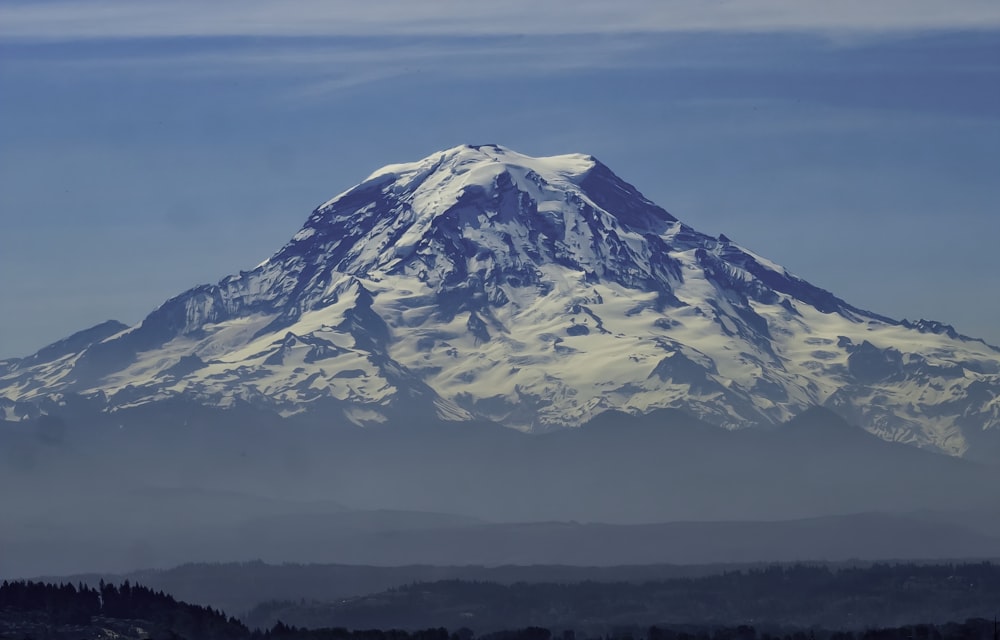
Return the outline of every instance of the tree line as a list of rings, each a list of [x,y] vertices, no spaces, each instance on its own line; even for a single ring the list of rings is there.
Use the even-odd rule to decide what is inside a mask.
[[[41,626],[87,626],[104,619],[137,620],[148,621],[153,627],[183,638],[233,640],[249,637],[249,630],[235,618],[227,618],[225,614],[212,608],[180,602],[168,594],[125,581],[119,585],[102,582],[95,588],[82,584],[54,584],[21,580],[3,582],[0,586],[0,619],[6,627],[0,627],[0,638],[12,636],[11,630],[16,629],[21,622],[41,622]]]
[[[250,629],[242,622],[212,608],[182,602],[165,593],[126,581],[118,585],[103,582],[96,588],[80,585],[22,581],[3,581],[0,585],[0,639],[41,640],[106,636],[103,630],[109,622],[117,620],[140,622],[150,638],[175,640],[539,640],[999,640],[995,619],[975,618],[964,621],[850,629],[813,628],[809,629],[782,628],[771,625],[619,625],[597,634],[566,627],[552,629],[541,626],[528,626],[479,634],[466,627],[436,627],[413,630],[385,629],[350,629],[346,627],[307,629],[279,622],[265,629]]]

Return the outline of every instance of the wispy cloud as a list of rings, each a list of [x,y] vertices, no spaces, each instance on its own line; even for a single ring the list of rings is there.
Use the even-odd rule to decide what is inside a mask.
[[[181,46],[130,48],[125,54],[121,47],[87,47],[74,49],[72,56],[58,55],[31,47],[18,49],[18,62],[81,68],[107,68],[122,71],[137,69],[142,71],[177,70],[195,74],[238,73],[242,71],[255,74],[297,71],[305,73],[334,69],[377,69],[381,72],[405,73],[414,68],[433,68],[446,64],[452,73],[467,69],[478,72],[515,67],[520,73],[581,68],[615,68],[626,64],[632,67],[675,65],[690,67],[698,61],[650,60],[648,53],[657,42],[650,37],[603,37],[598,44],[591,37],[563,36],[546,38],[502,36],[498,37],[457,39],[425,37],[312,38],[260,40],[256,39],[222,43],[214,41],[202,46],[186,41]]]
[[[0,7],[0,38],[65,40],[78,39],[165,37],[366,35],[539,35],[597,33],[646,33],[692,31],[917,31],[943,29],[1000,29],[1000,4],[995,0],[836,0],[631,0],[620,2],[601,0],[508,0],[502,3],[461,0],[416,1],[412,0],[287,0],[281,3],[259,0],[137,2],[133,0],[59,1],[13,0]]]

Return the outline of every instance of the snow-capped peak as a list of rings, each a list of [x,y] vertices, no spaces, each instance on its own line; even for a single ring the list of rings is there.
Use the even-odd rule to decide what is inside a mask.
[[[608,408],[637,413],[672,406],[732,428],[785,420],[809,406],[827,405],[878,435],[956,453],[966,452],[974,435],[1000,426],[1000,351],[929,323],[902,323],[852,306],[726,238],[703,235],[653,203],[592,156],[576,154],[534,158],[494,145],[461,145],[410,163],[388,165],[316,209],[294,237],[259,267],[190,290],[164,303],[137,326],[52,357],[0,362],[0,397],[23,403],[70,391],[93,397],[111,409],[178,396],[217,406],[249,401],[286,414],[334,406],[345,420],[365,424],[423,410],[447,419],[485,418],[526,430],[578,425]]]
[[[482,171],[489,173],[489,166],[502,165],[520,167],[535,172],[551,183],[565,186],[578,180],[595,166],[596,160],[593,156],[581,154],[570,154],[537,158],[521,154],[501,146],[492,144],[482,145],[472,145],[464,144],[436,153],[416,162],[387,165],[372,173],[363,183],[391,176],[393,180],[408,180],[440,168],[446,168],[454,174],[468,174],[469,180],[481,184],[485,182],[477,172]]]

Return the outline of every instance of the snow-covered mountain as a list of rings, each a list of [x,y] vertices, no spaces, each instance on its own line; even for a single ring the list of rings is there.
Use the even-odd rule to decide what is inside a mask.
[[[879,436],[961,456],[986,432],[1000,428],[1000,350],[934,321],[898,321],[857,308],[727,239],[701,234],[651,202],[590,155],[533,158],[493,145],[455,147],[413,163],[389,165],[316,209],[293,239],[255,269],[189,290],[163,304],[133,328],[111,322],[80,332],[25,359],[0,361],[0,417],[20,420],[82,395],[108,412],[178,396],[216,407],[248,402],[286,415],[313,410],[361,424],[433,414],[451,420],[486,419],[533,432],[580,424],[611,408],[637,414],[671,406],[731,428],[782,422],[813,405],[827,406]]]

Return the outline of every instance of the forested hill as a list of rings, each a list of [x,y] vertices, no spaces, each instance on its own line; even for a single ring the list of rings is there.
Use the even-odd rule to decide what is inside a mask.
[[[1000,606],[1000,566],[984,563],[959,565],[886,565],[836,570],[820,566],[775,567],[645,583],[502,584],[453,580],[412,584],[372,595],[344,599],[331,603],[271,603],[258,607],[241,621],[213,608],[178,601],[174,596],[126,581],[118,585],[102,582],[97,586],[20,581],[0,583],[0,640],[140,640],[587,640],[959,640],[996,640],[993,621]]]
[[[186,638],[192,640],[234,640],[249,637],[249,630],[239,621],[211,608],[180,602],[167,594],[125,581],[119,586],[102,582],[96,589],[85,585],[59,584],[25,581],[4,581],[0,586],[0,638],[23,640],[31,639],[136,638]]]
[[[60,585],[24,581],[3,583],[0,587],[0,640],[244,640],[576,640],[590,637],[567,628],[554,631],[540,627],[526,627],[476,635],[470,628],[462,627],[450,631],[442,627],[411,631],[384,629],[350,630],[343,628],[304,629],[280,623],[266,630],[249,631],[243,624],[215,610],[179,602],[170,596],[138,585],[103,585],[98,589],[66,584]],[[624,625],[594,637],[603,640],[985,640],[996,639],[996,622],[984,619],[971,619],[963,622],[868,629],[860,632],[822,630],[758,629],[751,625],[673,627]]]
[[[300,626],[365,628],[374,626],[416,629],[434,626],[474,628],[478,633],[528,626],[572,629],[601,634],[622,626],[679,625],[705,626],[751,624],[800,629],[820,628],[848,630],[919,623],[940,623],[976,617],[993,619],[1000,611],[1000,566],[988,563],[968,564],[884,564],[840,569],[811,565],[775,566],[701,577],[635,582],[519,583],[511,584],[458,580],[416,583],[361,597],[325,602],[275,602],[259,605],[244,618],[252,626],[267,626],[278,620]]]

